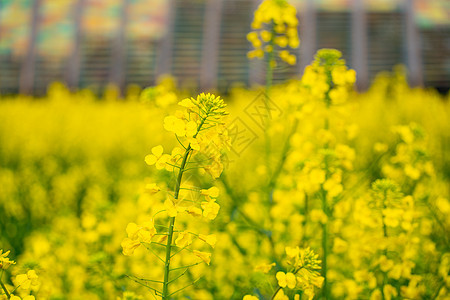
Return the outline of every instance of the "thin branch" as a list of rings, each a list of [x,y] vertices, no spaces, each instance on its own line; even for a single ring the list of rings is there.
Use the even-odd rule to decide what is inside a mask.
[[[159,283],[163,283],[163,281],[154,280],[141,278],[138,277],[133,275],[128,275],[126,276],[134,278],[138,280],[152,282]]]
[[[292,137],[295,133],[297,129],[299,122],[297,118],[296,118],[294,122],[294,124],[291,130],[288,135],[281,153],[281,157],[277,166],[272,176],[268,185],[269,189],[272,190],[274,189],[279,176],[283,168],[287,158],[291,146],[290,141]]]
[[[190,268],[190,267],[198,265],[202,263],[202,261],[195,263],[190,265],[184,266],[179,267],[170,269],[170,271],[178,270],[181,269],[186,268]]]
[[[8,299],[12,298],[11,297],[6,287],[2,281],[0,279],[0,284],[4,291]]]
[[[182,288],[181,288],[178,290],[170,294],[169,297],[181,291],[182,290],[183,290],[193,285],[199,280],[201,279],[201,277],[199,278],[198,279],[194,281],[190,284]]]
[[[175,281],[179,278],[183,276],[188,270],[190,268],[185,269],[180,275],[179,275],[173,279],[168,282],[171,283]]]
[[[135,279],[128,275],[125,275],[135,282],[141,285],[154,291],[156,292],[154,293],[159,293],[161,296],[162,294],[163,293],[158,290],[143,283],[138,280]]]
[[[201,166],[197,166],[199,167],[194,167],[186,168],[185,171],[187,171],[195,169],[200,169],[205,167]]]
[[[176,134],[175,135],[175,136],[180,145],[186,150],[188,148],[184,146],[182,142],[181,142]]]
[[[159,245],[165,247],[166,247],[168,246],[161,243],[155,242],[151,242],[151,244],[154,244]],[[177,247],[175,245],[171,245],[171,247]]]
[[[172,167],[180,169],[180,167],[176,165],[174,165],[170,163],[165,162],[167,163],[165,164],[172,166]]]
[[[440,286],[439,287],[436,292],[431,299],[433,300],[437,299],[437,298],[439,295],[441,289],[445,286],[445,282],[442,282]]]
[[[186,246],[180,249],[180,250],[173,254],[172,254],[170,258],[174,257],[176,255],[182,251],[186,249],[186,250],[190,250],[186,248],[188,247]]]
[[[143,244],[146,249],[148,250],[155,256],[164,264],[165,264],[165,261],[157,254],[150,248],[152,247],[148,247],[144,244],[146,243],[140,243]]]

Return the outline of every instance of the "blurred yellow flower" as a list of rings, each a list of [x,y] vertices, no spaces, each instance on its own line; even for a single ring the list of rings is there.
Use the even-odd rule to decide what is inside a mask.
[[[202,202],[201,205],[201,206],[203,210],[203,216],[210,220],[214,220],[218,214],[220,207],[215,201],[215,199],[210,199],[212,200]]]
[[[295,288],[297,280],[294,274],[290,272],[286,273],[280,271],[276,273],[276,277],[278,282],[278,285],[283,288],[286,287],[290,288],[291,289]]]
[[[214,234],[207,235],[199,234],[199,239],[205,242],[211,246],[213,248],[214,248],[217,241],[217,236]]]
[[[211,253],[203,252],[195,250],[193,250],[193,254],[200,258],[203,261],[208,265],[210,264],[211,258]]]
[[[15,277],[15,284],[21,288],[19,289],[28,290],[33,286],[37,286],[39,284],[38,277],[35,271],[34,270],[30,270],[25,274],[20,274]]]
[[[3,251],[4,250],[0,249],[0,269],[4,270],[8,269],[10,265],[15,264],[16,264],[16,262],[12,260],[11,260],[6,256],[8,256],[10,252],[9,250],[3,253]]]
[[[192,238],[190,233],[186,231],[184,231],[179,233],[178,232],[178,236],[176,240],[175,239],[175,243],[178,247],[183,248],[191,244],[192,242]]]

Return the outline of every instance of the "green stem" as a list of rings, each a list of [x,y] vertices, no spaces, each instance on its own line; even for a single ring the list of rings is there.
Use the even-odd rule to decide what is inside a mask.
[[[175,217],[171,217],[170,219],[168,233],[168,237],[166,247],[166,253],[164,271],[164,277],[163,288],[162,299],[168,299],[169,293],[168,287],[170,282],[169,280],[171,252],[172,248],[172,243],[173,235],[174,231]],[[180,168],[176,182],[175,186],[175,190],[174,199],[177,200],[179,196],[179,192],[182,178],[187,159],[191,149],[190,144],[185,152]]]
[[[439,226],[443,232],[443,240],[447,247],[447,249],[450,245],[449,239],[447,233],[446,235],[447,230],[446,227],[434,208],[431,204],[429,196],[425,196],[425,197],[421,199],[423,203],[425,203],[433,218]]]
[[[270,90],[272,86],[273,78],[273,64],[274,56],[273,49],[272,51],[268,53],[267,65],[266,74],[266,94],[269,94]],[[273,43],[270,44],[273,45]]]
[[[272,21],[271,28],[271,38],[269,42],[269,46],[272,48],[270,52],[267,53],[267,59],[266,80],[266,94],[269,94],[270,89],[272,85],[273,77],[273,67],[274,55],[275,35],[276,35],[274,27],[275,26],[273,22]]]
[[[265,101],[265,105],[267,116],[267,120],[265,124],[266,127],[264,131],[265,147],[265,156],[266,170],[269,177],[269,183],[267,187],[268,211],[270,212],[270,207],[272,206],[273,202],[273,191],[270,185],[272,180],[273,175],[271,169],[270,157],[271,149],[271,142],[269,132],[271,125],[271,121],[270,100],[269,96],[273,81],[273,65],[275,61],[274,53],[275,37],[276,35],[274,27],[274,23],[272,21],[271,28],[271,38],[269,42],[270,50],[267,54],[266,69],[266,86]],[[272,236],[269,230],[267,236],[271,245],[272,259],[276,261],[275,248],[275,243]],[[272,217],[269,212],[268,219],[269,217],[269,224],[273,224]]]
[[[282,289],[281,286],[279,286],[270,299],[272,300],[275,299],[276,296],[281,289]]]
[[[386,208],[387,192],[386,190],[384,193],[383,204],[383,206],[381,214],[382,218],[383,234],[384,238],[388,238],[387,225],[386,227],[384,215],[384,211],[387,207]],[[384,287],[386,284],[386,282],[387,278],[386,273],[383,272],[383,281],[381,287],[381,291],[382,299],[385,300],[386,298],[384,292]],[[386,248],[383,252],[387,259],[387,250]]]
[[[242,204],[246,202],[247,200],[245,195],[237,195],[230,185],[226,178],[226,174],[224,172],[219,179],[223,184],[228,195],[232,201],[233,205],[231,211],[236,211],[250,227],[258,233],[264,236],[268,236],[267,234],[268,230],[264,229],[262,225],[257,223],[250,217],[241,209]]]
[[[328,225],[330,221],[331,217],[331,212],[332,208],[330,208],[327,202],[327,192],[324,188],[322,183],[321,188],[322,208],[327,218],[326,222],[322,224],[322,247],[323,251],[322,268],[322,276],[324,277],[323,292],[324,299],[328,299],[328,294],[329,286],[327,277],[328,263],[327,265],[328,250],[329,246],[328,241],[329,236],[328,229]],[[326,156],[325,161],[326,176],[325,181],[329,178],[330,174],[329,173],[328,159]],[[329,121],[327,117],[325,120],[325,129],[328,130],[329,126]],[[326,149],[329,148],[328,143],[325,146]]]
[[[305,191],[304,196],[304,219],[302,223],[303,225],[303,230],[304,234],[303,239],[305,242],[308,241],[309,237],[307,227],[308,223],[309,205],[309,197],[307,193]]]
[[[272,22],[271,26],[272,30],[272,36],[269,42],[269,46],[272,48],[270,52],[267,53],[266,70],[266,75],[265,98],[265,103],[267,116],[266,127],[264,131],[265,143],[266,166],[268,174],[271,174],[270,169],[270,159],[269,161],[270,153],[270,146],[271,148],[269,133],[268,133],[270,126],[271,117],[270,113],[269,100],[269,96],[272,85],[273,79],[273,73],[274,51],[274,40],[275,36],[274,25]]]
[[[162,299],[168,299],[167,297],[169,293],[168,292],[169,280],[170,266],[171,246],[173,234],[173,228],[175,221],[175,217],[172,217],[170,220],[169,232],[166,250],[166,257],[165,262],[164,277],[163,288]]]
[[[164,275],[163,288],[162,299],[165,300],[169,299],[169,285],[171,282],[169,278],[170,272],[170,265],[172,245],[173,235],[174,231],[175,217],[171,217],[170,219],[168,231],[168,237],[166,247],[166,253],[164,269]],[[179,197],[179,193],[183,174],[186,170],[185,168],[191,151],[192,149],[190,144],[189,144],[183,156],[183,159],[180,166],[179,171],[175,185],[174,199],[177,200]],[[193,138],[197,136],[201,128],[205,122],[208,116],[208,111],[205,117],[201,121],[197,128],[197,131]]]
[[[328,299],[328,289],[327,270],[328,242],[328,228],[329,216],[328,209],[326,201],[326,191],[325,191],[322,186],[321,190],[322,198],[322,204],[323,210],[327,217],[327,218],[326,222],[322,224],[322,247],[323,251],[322,266],[322,275],[324,278],[323,289],[323,293],[324,299]]]
[[[445,282],[442,282],[440,286],[439,286],[437,290],[431,299],[433,300],[437,299],[437,298],[439,295],[441,289],[445,286]]]
[[[283,168],[285,163],[288,156],[288,153],[291,147],[290,140],[297,130],[297,129],[299,122],[297,118],[295,120],[292,128],[288,135],[281,153],[281,157],[269,183],[269,187],[271,191],[272,192],[276,185],[279,176]]]
[[[0,278],[0,284],[6,295],[9,300],[11,297],[11,296],[8,290],[4,284],[1,280]]]
[[[180,270],[181,269],[185,268],[189,268],[193,266],[199,265],[201,262],[199,262],[192,264],[188,265],[175,268],[170,269],[170,271]]]
[[[382,218],[383,232],[384,238],[388,238],[387,226],[386,225],[385,221],[384,212],[387,208],[386,204],[387,198],[387,191],[384,191],[383,205],[382,210],[382,215],[381,213]],[[384,251],[386,252],[385,254],[387,255],[387,250]]]

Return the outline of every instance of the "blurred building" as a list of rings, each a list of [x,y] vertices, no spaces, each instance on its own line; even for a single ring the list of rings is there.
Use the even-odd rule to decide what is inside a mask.
[[[109,83],[114,83],[123,89],[130,84],[148,86],[155,83],[157,77],[164,74],[174,75],[182,86],[224,90],[235,84],[251,85],[264,82],[264,64],[259,61],[248,61],[246,54],[250,47],[245,35],[249,31],[253,12],[261,0],[1,0],[0,5],[0,94],[26,93],[33,94],[44,94],[48,84],[54,81],[62,81],[74,89],[88,87],[100,90]],[[291,0],[298,8],[301,43],[298,53],[298,63],[294,66],[280,65],[275,71],[275,80],[279,81],[300,76],[304,67],[311,61],[316,49],[327,47],[341,50],[349,65],[357,70],[359,87],[365,88],[378,72],[391,69],[395,64],[404,63],[410,71],[410,80],[413,85],[431,86],[446,90],[450,87],[450,1],[444,0]]]

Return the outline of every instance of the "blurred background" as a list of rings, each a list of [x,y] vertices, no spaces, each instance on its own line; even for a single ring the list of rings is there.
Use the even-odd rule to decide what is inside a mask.
[[[248,61],[246,54],[251,46],[246,39],[254,11],[261,0],[0,0],[0,94],[24,94],[43,95],[51,82],[60,81],[74,90],[88,87],[100,93],[109,83],[118,86],[123,93],[131,83],[143,87],[151,85],[163,74],[173,75],[180,86],[203,90],[215,89],[224,92],[236,84],[247,86],[264,82],[264,63],[260,61]],[[291,0],[298,8],[301,45],[297,52],[298,57],[296,66],[280,66],[275,71],[275,82],[301,75],[303,69],[312,59],[316,49],[327,47],[341,50],[349,65],[358,71],[358,88],[365,90],[378,72],[391,70],[394,65],[403,64],[408,68],[410,84],[434,87],[443,92],[449,91],[450,83],[450,0]]]

